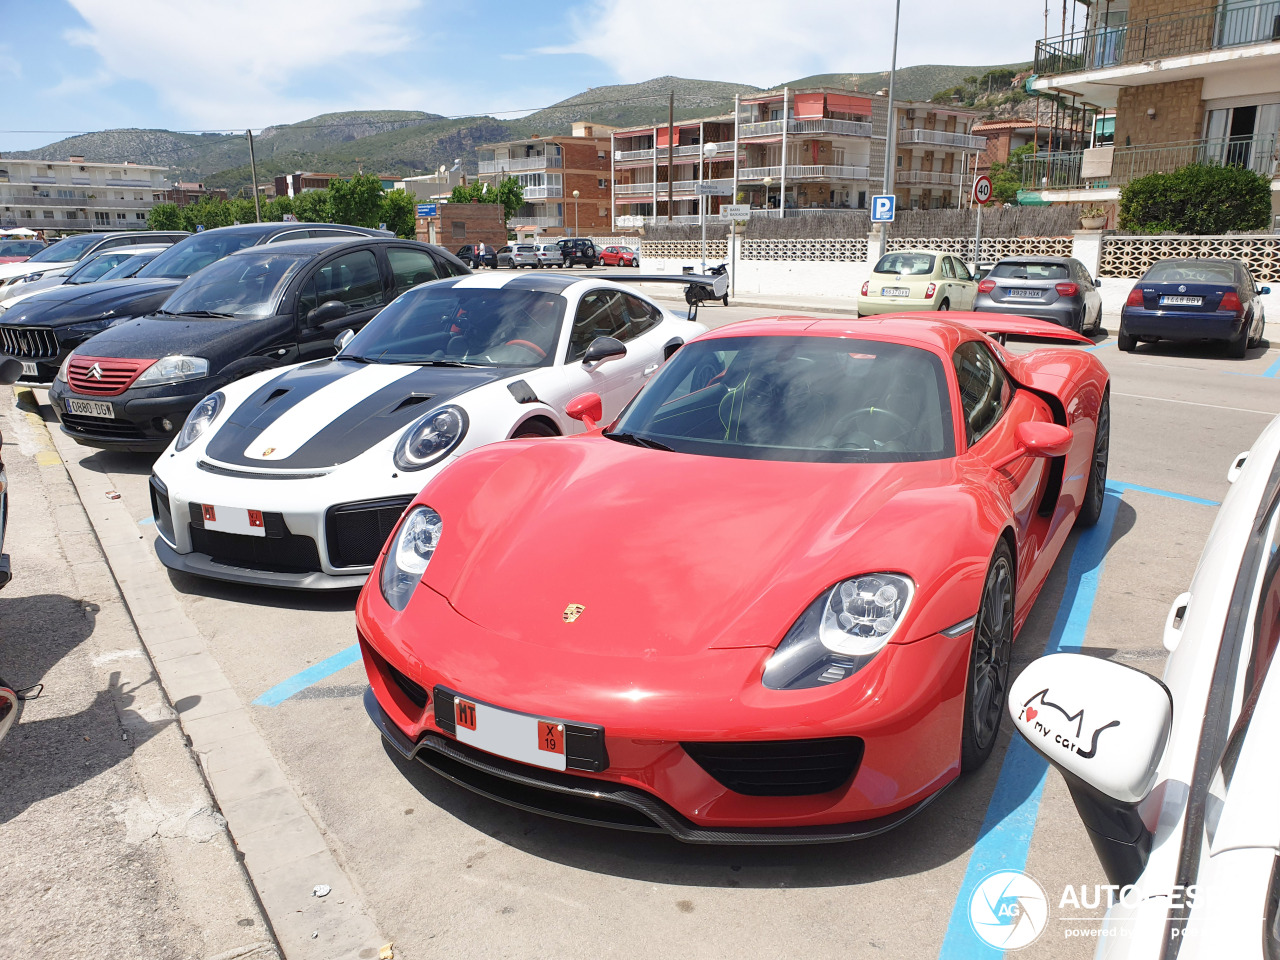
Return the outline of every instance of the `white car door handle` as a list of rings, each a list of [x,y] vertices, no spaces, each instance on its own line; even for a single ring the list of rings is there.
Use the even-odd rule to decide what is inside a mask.
[[[648,376],[652,374],[660,367],[660,363],[656,362],[645,367],[643,371],[643,376]]]
[[[1163,638],[1163,645],[1169,652],[1173,652],[1179,644],[1181,638],[1187,610],[1191,597],[1191,593],[1183,593],[1176,598],[1169,611],[1166,622]]]

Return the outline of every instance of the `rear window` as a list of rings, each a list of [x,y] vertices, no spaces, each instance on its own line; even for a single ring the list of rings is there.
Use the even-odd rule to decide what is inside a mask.
[[[535,247],[531,245],[519,245],[515,247],[516,252],[525,253],[534,253],[537,251]]]
[[[1183,282],[1234,284],[1236,279],[1234,267],[1230,264],[1167,261],[1154,264],[1143,277],[1143,281],[1158,282],[1178,281]]]
[[[1066,264],[1012,261],[1002,261],[993,267],[988,276],[994,278],[1026,280],[1066,280],[1070,278],[1070,271]]]
[[[891,253],[882,256],[875,266],[874,272],[901,275],[917,275],[924,276],[931,275],[934,269],[935,259],[934,255],[903,253]]]

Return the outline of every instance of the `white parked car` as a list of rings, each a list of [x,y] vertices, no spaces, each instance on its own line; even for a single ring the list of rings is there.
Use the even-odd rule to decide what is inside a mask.
[[[121,247],[100,251],[87,256],[65,272],[7,286],[0,293],[0,310],[7,310],[19,302],[33,295],[56,286],[68,285],[75,286],[131,277],[157,255],[167,249],[168,245],[154,245]]]
[[[304,589],[349,588],[361,586],[405,506],[439,470],[470,449],[495,441],[582,432],[583,424],[566,413],[566,404],[585,393],[601,396],[604,421],[611,421],[672,352],[707,328],[665,310],[644,296],[616,283],[554,274],[487,274],[445,279],[413,287],[387,306],[350,340],[340,336],[337,356],[256,374],[230,384],[201,401],[155,467],[151,482],[159,558],[171,568],[218,579]]]
[[[14,263],[0,264],[0,297],[7,292],[6,288],[27,282],[66,273],[81,260],[94,253],[117,248],[147,244],[171,245],[185,239],[189,234],[184,231],[129,231],[125,232],[78,234],[55,241],[27,260]]]
[[[1280,762],[1280,671],[1274,664],[1280,629],[1280,421],[1278,417],[1231,467],[1232,486],[1222,504],[1188,591],[1173,602],[1163,638],[1170,653],[1162,681],[1117,663],[1076,654],[1055,654],[1030,663],[1012,686],[1008,705],[1017,728],[1064,776],[1110,882],[1122,887],[1098,938],[1097,957],[1106,960],[1273,960],[1280,955]]]

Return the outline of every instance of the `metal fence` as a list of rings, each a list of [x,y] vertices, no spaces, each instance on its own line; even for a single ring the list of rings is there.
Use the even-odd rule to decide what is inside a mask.
[[[1025,158],[1023,162],[1023,186],[1028,189],[1055,189],[1077,187],[1103,188],[1123,186],[1135,179],[1155,173],[1169,173],[1193,163],[1247,168],[1265,177],[1274,176],[1277,169],[1276,134],[1266,135],[1192,140],[1154,145],[1114,147],[1109,170],[1101,173],[1096,170],[1084,175],[1084,151],[1066,151]]]

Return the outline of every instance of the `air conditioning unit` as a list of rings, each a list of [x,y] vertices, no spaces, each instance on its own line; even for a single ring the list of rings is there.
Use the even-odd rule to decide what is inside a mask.
[[[906,120],[914,120],[916,117],[916,109],[907,109],[905,112]]]

